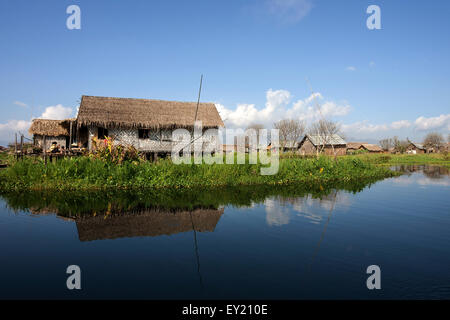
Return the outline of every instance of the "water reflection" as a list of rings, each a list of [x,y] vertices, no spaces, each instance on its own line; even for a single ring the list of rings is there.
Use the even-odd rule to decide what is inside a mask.
[[[213,232],[224,212],[225,206],[242,207],[251,207],[259,203],[265,204],[267,226],[281,226],[289,224],[292,213],[302,217],[313,223],[320,223],[323,219],[322,210],[329,210],[338,204],[344,206],[349,204],[350,198],[348,192],[358,192],[371,183],[370,181],[354,185],[316,186],[295,185],[274,188],[269,186],[231,188],[216,190],[182,190],[178,191],[168,190],[142,193],[121,191],[113,192],[66,193],[44,192],[12,193],[3,195],[9,208],[15,212],[26,211],[34,215],[55,214],[61,218],[70,220],[75,222],[80,241],[87,241],[133,237],[151,237],[195,231],[202,232]],[[337,191],[338,188],[347,191]]]
[[[308,194],[302,197],[278,197],[270,198],[265,201],[266,221],[269,226],[280,226],[288,224],[291,218],[291,214],[304,218],[311,223],[318,224],[324,220],[327,212],[338,206],[343,209],[350,206],[352,197],[348,192],[334,189],[328,194],[323,194],[317,197],[313,194]]]
[[[436,166],[428,165],[400,165],[398,166],[394,166],[393,169],[404,173],[405,175],[401,176],[394,180],[395,183],[404,185],[417,184],[421,186],[431,186],[433,185],[446,187],[450,186],[450,171],[448,168]],[[420,175],[414,175],[414,173],[423,173]]]
[[[338,184],[328,185],[258,186],[211,190],[156,190],[148,192],[131,191],[75,193],[43,192],[13,193],[4,194],[0,203],[0,250],[7,259],[2,264],[0,276],[0,298],[74,298],[65,288],[64,269],[75,262],[83,268],[88,286],[83,290],[84,298],[189,299],[330,299],[355,298],[362,299],[416,297],[449,297],[448,280],[450,225],[448,188],[442,186],[449,181],[448,169],[425,166],[400,166],[392,169],[404,171],[405,175],[372,184],[373,180],[351,185]],[[384,289],[376,293],[367,291],[365,269],[374,263],[388,271]],[[422,180],[440,185],[423,185]],[[27,272],[30,265],[35,268],[33,273]]]

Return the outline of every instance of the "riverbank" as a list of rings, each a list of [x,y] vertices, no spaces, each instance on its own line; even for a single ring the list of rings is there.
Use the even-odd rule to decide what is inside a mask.
[[[343,156],[347,158],[358,159],[365,162],[378,165],[387,165],[410,164],[424,164],[437,165],[445,167],[450,168],[450,155],[444,153],[430,154],[370,154],[369,153],[365,154]]]
[[[309,159],[296,158],[292,159],[280,159],[278,174],[265,176],[260,175],[260,169],[265,166],[258,164],[226,165],[228,164],[175,165],[169,160],[161,160],[156,163],[144,162],[125,162],[121,164],[113,164],[100,160],[87,157],[82,157],[71,159],[62,159],[56,162],[45,165],[40,159],[25,159],[18,161],[10,162],[8,167],[0,171],[0,192],[35,190],[105,190],[120,189],[124,190],[170,188],[178,189],[187,188],[206,188],[263,185],[274,186],[296,184],[305,184],[313,186],[327,185],[339,183],[350,183],[365,180],[375,180],[400,175],[384,166],[380,166],[354,157],[341,157],[336,163],[332,158],[324,157]]]

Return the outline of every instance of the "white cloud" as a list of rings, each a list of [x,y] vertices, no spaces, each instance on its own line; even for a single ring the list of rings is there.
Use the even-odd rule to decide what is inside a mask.
[[[412,125],[411,124],[408,120],[399,120],[401,121],[396,121],[391,123],[391,128],[396,130],[404,128],[408,128]]]
[[[24,135],[28,135],[28,130],[31,124],[31,121],[23,120],[10,120],[5,123],[0,123],[0,135],[1,143],[5,144],[12,141],[14,137],[14,133],[22,132]],[[46,119],[51,119],[60,120],[68,118],[72,115],[73,110],[69,107],[65,107],[60,104],[54,106],[50,106],[46,108],[39,118]]]
[[[385,124],[379,124],[377,125],[371,124],[366,121],[360,121],[362,122],[357,122],[350,124],[344,124],[341,126],[342,130],[343,131],[347,133],[371,133],[389,130],[389,126]]]
[[[390,130],[397,130],[411,127],[411,123],[407,120],[402,120],[393,122],[389,124],[371,124],[366,120],[364,121],[357,122],[350,124],[346,124],[342,125],[342,131],[350,133],[371,133],[382,132]]]
[[[0,123],[0,140],[1,144],[5,145],[10,142],[13,142],[14,138],[14,133],[16,133],[20,132],[26,135],[28,134],[28,130],[31,124],[31,122],[30,121],[22,120],[10,120],[6,123]]]
[[[345,69],[348,71],[353,71],[351,72],[356,71],[356,67],[352,66],[349,66]]]
[[[415,122],[415,127],[419,130],[429,130],[440,129],[444,128],[445,129],[450,130],[450,114],[446,114],[446,115],[443,114],[439,116],[427,118],[422,116],[416,119]]]
[[[277,17],[284,22],[289,23],[295,23],[299,21],[309,14],[313,6],[311,0],[267,0],[266,3],[269,13]]]
[[[18,106],[23,107],[27,107],[27,104],[23,102],[19,101],[14,101],[13,103]]]
[[[218,110],[227,127],[235,127],[244,129],[249,125],[253,123],[260,123],[269,128],[277,121],[286,118],[302,120],[314,121],[322,116],[326,117],[343,116],[349,113],[351,108],[347,103],[341,104],[331,101],[319,101],[324,99],[320,93],[313,94],[303,100],[297,100],[291,104],[292,96],[289,91],[283,90],[275,90],[269,89],[266,94],[266,101],[264,109],[257,109],[255,104],[238,104],[235,110],[227,108],[220,104],[215,104]],[[315,98],[320,105],[321,115],[315,105]]]
[[[50,106],[45,109],[45,110],[39,118],[46,119],[62,120],[68,118],[72,115],[73,110],[69,107],[65,107],[60,104],[59,104],[55,106]]]

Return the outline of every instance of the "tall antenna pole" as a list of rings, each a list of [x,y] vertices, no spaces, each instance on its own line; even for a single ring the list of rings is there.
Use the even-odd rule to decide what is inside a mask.
[[[306,78],[306,80],[310,88],[311,93],[313,96],[313,100],[314,98],[315,105],[318,110],[320,116],[323,121],[323,123],[327,132],[326,133],[327,136],[332,140],[329,128],[328,129],[328,124],[327,124],[325,119],[322,114],[320,106],[317,101],[315,93],[314,93],[311,85],[308,78]],[[333,143],[332,144],[332,141],[329,143],[331,143],[332,150],[335,158],[336,160],[336,155]],[[323,149],[325,149],[326,145],[326,139],[323,139]],[[319,127],[318,130],[318,138],[320,139],[319,131]]]
[[[194,125],[195,127],[195,123],[197,120],[198,110],[199,106],[201,93],[202,85],[203,74],[201,75],[200,84],[198,98],[196,109],[196,111],[194,121]]]

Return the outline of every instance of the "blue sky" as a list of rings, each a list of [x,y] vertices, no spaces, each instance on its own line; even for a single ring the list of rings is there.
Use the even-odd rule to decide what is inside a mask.
[[[81,95],[90,95],[196,101],[200,75],[204,74],[202,100],[216,103],[228,127],[245,126],[254,121],[271,127],[273,121],[290,116],[311,122],[315,119],[314,101],[305,78],[309,79],[326,116],[341,123],[346,136],[355,139],[375,139],[394,135],[419,140],[429,131],[439,131],[447,135],[450,130],[450,18],[450,1],[362,0],[334,1],[330,0],[188,1],[108,0],[44,0],[40,1],[0,0],[0,32],[1,38],[0,63],[0,144],[6,144],[17,130],[25,132],[32,117],[60,118],[75,115]],[[74,3],[81,8],[81,30],[68,30],[66,8]],[[373,3],[381,8],[381,30],[368,30],[366,8]]]

